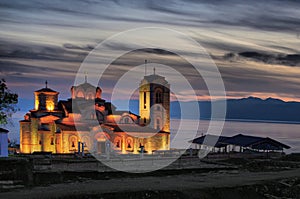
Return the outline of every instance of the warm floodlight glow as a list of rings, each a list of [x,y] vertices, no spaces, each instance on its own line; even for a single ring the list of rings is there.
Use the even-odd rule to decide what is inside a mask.
[[[39,106],[39,101],[36,97],[35,102],[35,110],[38,110]]]
[[[54,109],[54,105],[53,101],[46,101],[46,109],[49,111],[53,111]]]

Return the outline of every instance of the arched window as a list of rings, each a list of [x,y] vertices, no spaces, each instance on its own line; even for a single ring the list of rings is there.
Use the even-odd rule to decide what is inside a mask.
[[[147,101],[146,97],[146,93],[145,91],[143,95],[144,101],[144,109],[146,109],[146,105]]]
[[[96,119],[96,113],[92,112],[90,115],[90,119]]]
[[[82,91],[78,91],[76,96],[79,98],[84,98],[84,95]]]
[[[82,139],[82,143],[84,143],[84,146],[86,150],[88,150],[90,146],[90,138],[87,136],[83,136]]]
[[[127,115],[126,113],[126,115],[121,117],[119,121],[120,124],[130,124],[134,123],[133,119],[129,116],[131,115]]]
[[[77,137],[73,135],[71,137],[70,135],[69,142],[69,150],[73,151],[76,150],[77,144]]]
[[[54,139],[55,138],[51,137],[51,141],[50,144],[53,145],[54,145]]]
[[[161,123],[160,125],[160,119],[156,119],[156,129],[158,130],[162,129],[160,127]]]
[[[129,123],[129,118],[127,117],[125,118],[124,119],[124,123],[127,124]]]
[[[94,99],[94,94],[90,92],[90,93],[87,94],[87,99]]]
[[[130,151],[134,150],[133,149],[133,139],[130,137],[129,136],[126,140],[126,149]]]
[[[116,145],[117,148],[120,148],[120,140],[117,140]]]
[[[120,137],[116,137],[114,140],[114,144],[117,149],[121,149],[121,138]]]
[[[155,94],[155,102],[158,103],[162,103],[162,93],[159,89]]]
[[[110,139],[110,137],[107,133],[103,132],[100,132],[95,135],[95,139],[99,142],[104,142]]]

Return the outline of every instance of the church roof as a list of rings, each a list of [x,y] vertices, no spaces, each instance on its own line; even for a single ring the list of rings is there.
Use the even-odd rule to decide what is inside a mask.
[[[146,126],[142,126],[135,124],[110,124],[106,123],[103,125],[113,128],[114,133],[115,132],[129,132],[146,133],[167,133],[169,132],[161,131],[157,132],[157,130]]]
[[[163,79],[164,82],[168,82],[165,80],[165,77],[155,74],[151,74],[153,75],[144,76],[144,79],[147,80],[147,81],[152,83],[153,82],[156,80],[158,80],[162,81]]]
[[[71,98],[67,100],[60,100],[58,103],[58,109],[67,111],[69,113],[80,113],[80,110],[84,110],[84,107],[89,106],[91,105],[91,101],[93,103],[99,104],[103,104],[108,112],[108,114],[112,114],[112,110],[114,110],[116,109],[114,105],[109,102],[107,102],[103,99],[97,98],[89,101],[84,99],[76,99],[74,102]]]
[[[39,124],[38,130],[41,131],[50,131],[49,125],[47,124],[41,124],[40,126]]]
[[[43,88],[34,92],[47,92],[58,93],[58,92],[53,90],[49,88]]]
[[[39,118],[46,117],[51,115],[56,117],[60,117],[61,115],[61,110],[60,109],[50,112],[44,111],[34,110],[30,110],[30,117],[35,118]]]
[[[71,125],[60,123],[56,123],[59,130],[68,131],[90,131],[89,127],[87,126],[89,125],[84,124],[82,125],[78,124],[75,126],[76,125]]]
[[[136,116],[136,117],[140,118],[140,116],[130,111],[124,110],[116,110],[114,111],[110,114],[119,115],[123,115],[124,113],[127,114],[125,113],[132,115]]]
[[[0,128],[0,132],[3,133],[8,133],[10,131],[6,130],[8,129]]]
[[[96,87],[91,84],[87,82],[85,82],[76,86],[73,87],[79,87],[85,90],[89,88],[94,88],[94,89],[98,88]]]
[[[35,91],[36,92],[47,92],[54,93],[58,93],[58,92],[53,90],[49,88],[48,87],[48,82],[46,79],[45,84],[45,88],[43,88],[39,90]]]

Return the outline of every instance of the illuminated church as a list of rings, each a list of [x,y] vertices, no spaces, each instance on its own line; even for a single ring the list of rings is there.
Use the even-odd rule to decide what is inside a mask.
[[[170,146],[170,86],[163,76],[155,74],[145,76],[140,84],[139,91],[139,115],[134,114],[129,111],[120,111],[112,104],[101,98],[102,90],[100,87],[96,87],[88,83],[86,77],[84,83],[71,87],[71,98],[58,101],[59,92],[49,89],[46,81],[46,87],[34,92],[35,98],[35,108],[29,111],[20,122],[20,153],[47,152],[66,154],[78,151],[79,143],[84,144],[84,153],[92,152],[98,154],[105,153],[108,147],[117,154],[132,154],[139,153],[142,147],[145,152],[150,153],[157,150],[169,150]],[[107,146],[108,140],[110,144]]]

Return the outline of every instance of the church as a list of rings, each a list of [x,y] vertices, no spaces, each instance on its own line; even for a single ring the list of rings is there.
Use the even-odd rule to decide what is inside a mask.
[[[142,148],[143,152],[148,153],[159,150],[170,150],[170,86],[163,76],[155,74],[144,76],[139,86],[139,115],[133,113],[129,111],[119,111],[113,104],[102,99],[102,89],[89,84],[86,76],[84,82],[79,85],[71,87],[71,98],[64,100],[58,100],[59,92],[55,91],[48,87],[47,80],[45,87],[34,92],[35,100],[35,105],[34,109],[25,114],[24,119],[20,121],[20,153],[29,154],[36,152],[50,152],[60,154],[71,154],[81,150],[86,153],[104,154],[107,148],[117,154],[135,154],[140,153]]]

